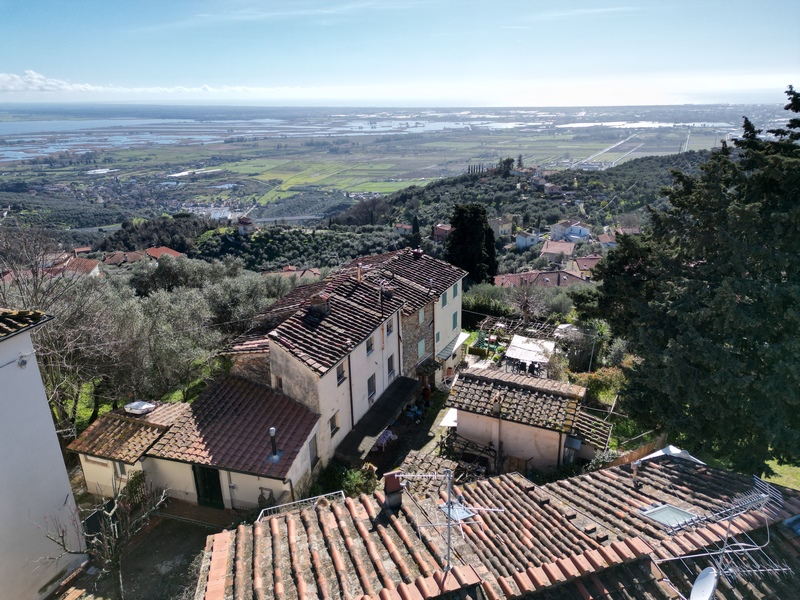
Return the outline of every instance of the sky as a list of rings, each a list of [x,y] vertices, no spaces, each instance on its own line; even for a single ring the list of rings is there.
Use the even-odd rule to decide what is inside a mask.
[[[726,103],[782,103],[787,85],[800,86],[800,0],[557,0],[299,0],[0,0],[0,103],[35,102],[221,104],[278,106],[495,107],[583,106]]]

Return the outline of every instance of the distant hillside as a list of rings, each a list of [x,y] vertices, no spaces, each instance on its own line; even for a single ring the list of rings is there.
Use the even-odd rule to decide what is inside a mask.
[[[660,190],[671,183],[673,169],[694,175],[711,154],[707,151],[691,152],[673,155],[647,157],[630,161],[604,171],[585,171],[575,170],[552,172],[545,177],[547,181],[560,185],[565,192],[575,192],[568,197],[547,195],[530,185],[530,176],[515,175],[513,171],[505,174],[495,169],[480,174],[468,174],[433,182],[424,187],[412,186],[383,198],[366,200],[337,215],[336,221],[348,224],[390,224],[395,221],[410,223],[416,214],[424,236],[435,222],[448,222],[454,205],[475,202],[485,205],[490,217],[511,214],[519,215],[521,225],[553,224],[566,217],[580,218],[597,227],[612,224],[618,215],[640,209],[647,204],[657,204],[663,199]]]
[[[329,230],[311,230],[278,226],[270,226],[248,237],[240,236],[237,231],[226,228],[208,232],[201,237],[191,255],[206,260],[221,259],[227,256],[243,258],[246,268],[259,271],[274,271],[288,265],[303,267],[336,267],[357,257],[399,249],[406,245],[403,238],[384,227],[334,227]]]
[[[180,213],[172,216],[163,216],[149,220],[135,220],[123,222],[122,228],[100,242],[95,249],[104,251],[121,250],[141,250],[151,247],[166,246],[180,252],[187,253],[195,244],[195,240],[202,234],[212,228],[209,222],[192,214]]]

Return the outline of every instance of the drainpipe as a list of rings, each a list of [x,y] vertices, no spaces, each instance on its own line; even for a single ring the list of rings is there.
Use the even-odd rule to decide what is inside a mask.
[[[557,456],[557,467],[561,467],[562,463],[562,459],[564,447],[563,442],[562,435],[563,437],[563,432],[559,432],[559,448]]]
[[[433,347],[432,358],[435,364],[437,358],[436,339],[436,334],[435,317],[436,307],[440,299],[437,296],[437,300],[433,304],[433,311],[431,324],[432,326],[432,331],[431,333],[433,341]],[[432,390],[436,389],[435,381],[436,379],[435,370],[433,373],[433,380],[430,384]]]
[[[354,415],[353,396],[352,378],[351,361],[349,353],[347,358],[348,366],[348,376],[349,398],[351,422],[351,430],[355,427]]]
[[[401,331],[401,326],[402,320],[400,312],[396,313],[397,317],[397,343],[398,363],[397,372],[399,375],[404,374],[403,363],[403,359],[401,347],[402,338]]]
[[[295,500],[295,496],[293,487],[293,483],[291,479],[292,478],[287,477],[283,479],[283,484],[285,485],[288,481],[290,488],[290,494],[292,502],[296,501]]]

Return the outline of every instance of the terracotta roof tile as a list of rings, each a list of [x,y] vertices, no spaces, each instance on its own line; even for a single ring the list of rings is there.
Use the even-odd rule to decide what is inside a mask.
[[[283,479],[305,444],[319,417],[302,405],[268,387],[236,377],[228,376],[212,384],[189,408],[147,454],[156,457],[209,466],[278,479]],[[272,458],[271,440],[268,431],[275,426],[279,458],[276,462]]]
[[[532,378],[500,372],[492,372],[490,376],[481,370],[468,370],[460,374],[446,402],[447,406],[468,412],[488,416],[495,416],[507,421],[569,433],[573,429],[578,411],[578,400],[572,395],[568,396],[553,392],[560,386],[556,381],[549,385],[546,380]]]
[[[184,256],[184,254],[174,250],[165,246],[159,247],[153,247],[145,249],[145,253],[149,256],[155,259],[158,259],[162,256],[166,255],[171,257],[176,258]]]
[[[0,340],[7,338],[40,325],[52,319],[52,317],[40,311],[32,310],[16,310],[4,308],[0,308]]]
[[[330,305],[327,313],[316,310],[310,306],[295,313],[269,333],[271,342],[280,346],[318,374],[324,374],[350,353],[353,348],[368,338],[384,322],[402,307],[402,301],[396,297],[389,298],[382,294],[380,288],[366,281],[359,283],[354,279],[349,278],[328,284],[324,293]]]
[[[464,535],[453,535],[455,575],[449,585],[443,578],[445,528],[429,525],[441,521],[444,489],[435,497],[406,499],[398,512],[385,508],[385,496],[380,492],[344,502],[320,502],[314,507],[272,517],[267,523],[259,523],[233,538],[227,554],[209,552],[214,545],[207,545],[204,571],[235,581],[232,593],[248,596],[248,580],[263,582],[264,589],[282,589],[286,597],[299,597],[304,590],[310,597],[429,598],[439,596],[445,589],[462,589],[479,579],[487,598],[516,597],[522,593],[560,599],[595,597],[662,599],[675,597],[675,592],[665,583],[667,577],[687,595],[694,578],[703,566],[698,558],[657,565],[650,559],[669,545],[681,557],[707,543],[706,535],[719,535],[719,529],[693,527],[677,536],[642,515],[638,507],[664,501],[702,515],[718,509],[737,494],[751,488],[750,479],[672,456],[644,461],[639,473],[640,488],[634,488],[629,465],[538,486],[515,473],[458,486],[453,491],[466,505],[505,509],[501,512],[484,512],[462,525]],[[738,582],[734,589],[720,586],[717,593],[726,598],[759,597],[794,598],[798,578],[772,582],[759,575],[758,582]],[[774,525],[767,552],[780,551],[794,568],[800,567],[797,549],[791,546],[796,534],[783,525]],[[765,541],[763,523],[739,521],[758,545]],[[197,598],[208,598],[210,578],[200,578]],[[252,537],[254,547],[270,544],[251,559],[247,545]],[[244,576],[233,579],[236,557],[244,568]],[[786,506],[791,506],[797,493],[787,492]],[[273,534],[258,537],[263,528]],[[691,569],[681,567],[688,561]]]
[[[437,298],[469,273],[445,261],[423,254],[415,254],[414,250],[407,248],[398,251],[355,259],[345,270],[351,273],[357,270],[358,263],[362,263],[362,274],[364,278],[378,284],[382,282],[393,288],[394,294],[404,301],[404,313],[411,314],[426,305],[433,299]]]
[[[68,446],[69,450],[86,455],[133,464],[144,456],[162,435],[183,415],[188,411],[190,405],[183,403],[152,403],[157,405],[152,412],[142,415],[129,414],[123,409],[118,409],[101,416]]]

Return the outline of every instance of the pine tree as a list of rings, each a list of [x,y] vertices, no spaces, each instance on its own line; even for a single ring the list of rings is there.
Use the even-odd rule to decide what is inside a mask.
[[[800,258],[797,248],[800,230],[800,118],[791,118],[786,128],[771,130],[767,139],[745,118],[742,138],[714,153],[698,178],[676,173],[674,187],[666,192],[671,205],[665,212],[651,211],[652,231],[640,239],[621,236],[619,246],[594,273],[601,283],[595,293],[579,292],[574,298],[582,317],[600,316],[609,321],[615,335],[626,337],[637,360],[627,370],[628,382],[622,396],[622,407],[642,426],[663,429],[691,451],[704,451],[729,462],[742,473],[769,473],[768,460],[797,463],[800,458]],[[789,87],[787,110],[800,113],[800,95]]]

